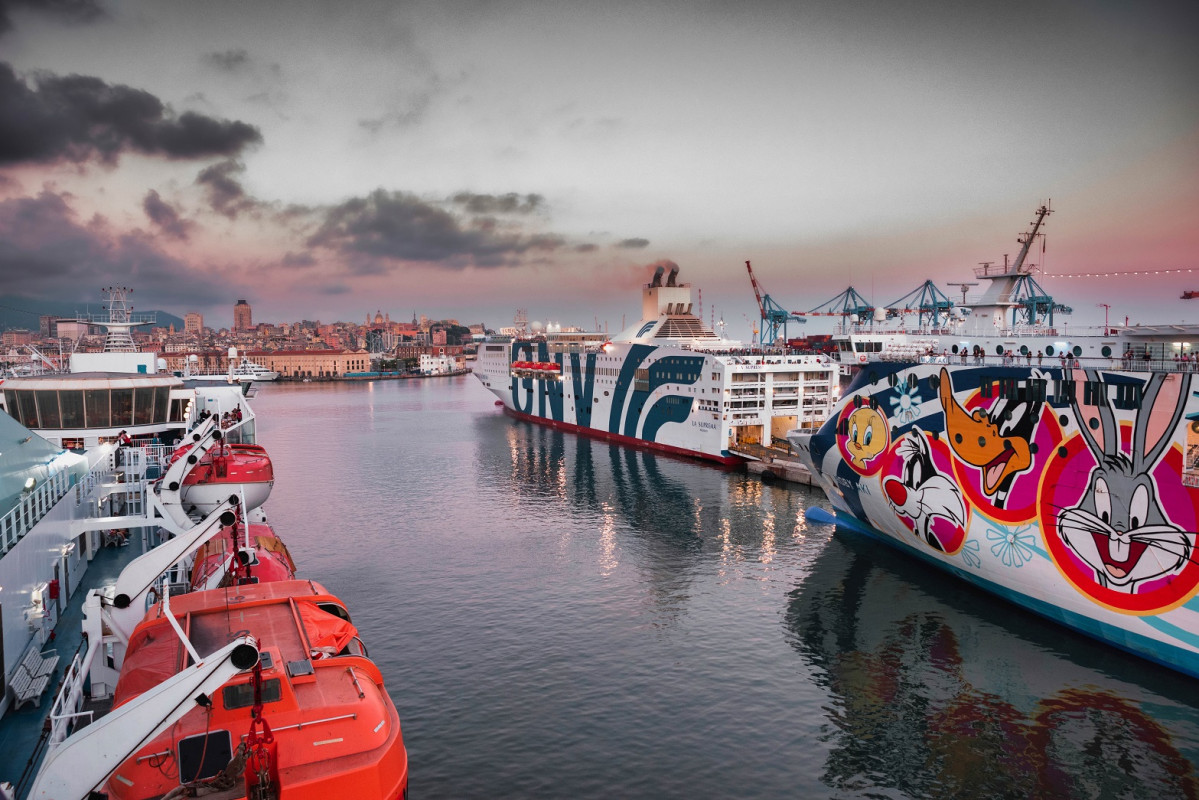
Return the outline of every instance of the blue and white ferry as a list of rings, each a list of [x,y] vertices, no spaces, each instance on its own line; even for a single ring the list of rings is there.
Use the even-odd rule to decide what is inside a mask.
[[[662,266],[642,292],[642,319],[610,340],[602,334],[550,333],[538,338],[491,338],[480,346],[474,374],[502,403],[506,410],[519,418],[615,442],[733,465],[745,460],[734,452],[740,447],[784,442],[789,430],[814,430],[826,417],[839,390],[838,366],[825,356],[763,352],[720,338],[692,312],[691,285],[677,283],[677,266],[664,278]]]

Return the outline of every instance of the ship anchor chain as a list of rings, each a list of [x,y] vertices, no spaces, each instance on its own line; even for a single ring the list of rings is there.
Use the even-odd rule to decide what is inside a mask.
[[[278,797],[271,778],[271,772],[274,737],[269,724],[263,715],[262,686],[262,671],[261,660],[254,665],[251,684],[254,692],[254,703],[251,709],[251,724],[244,743],[248,757],[245,773],[246,789],[246,800],[268,800]]]

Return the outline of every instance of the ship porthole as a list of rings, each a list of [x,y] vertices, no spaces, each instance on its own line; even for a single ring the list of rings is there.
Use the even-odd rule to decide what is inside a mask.
[[[1103,357],[1110,357],[1112,353],[1111,347],[1106,345],[1101,348],[1101,353]]]
[[[1082,350],[1081,346],[1076,345],[1073,349],[1073,355],[1077,357],[1082,355]]]
[[[1055,352],[1052,345],[1047,345],[1045,348],[1045,354],[1050,357],[1054,356]]]
[[[1001,357],[1004,353],[1004,349],[1002,345],[997,345],[995,351],[997,355],[1001,355]]]
[[[955,345],[952,346],[951,352],[956,355],[959,351],[959,346],[955,344]]]
[[[1021,345],[1020,350],[1020,354],[1023,355],[1027,355],[1029,351],[1029,348],[1025,345]]]

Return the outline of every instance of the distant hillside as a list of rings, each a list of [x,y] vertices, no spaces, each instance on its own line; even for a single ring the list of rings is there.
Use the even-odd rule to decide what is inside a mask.
[[[0,330],[18,328],[37,331],[39,326],[39,317],[43,315],[55,315],[59,317],[71,318],[78,314],[102,314],[104,310],[101,302],[86,304],[78,304],[66,302],[32,300],[25,298],[9,296],[0,296]],[[134,311],[135,315],[154,313],[157,321],[156,326],[167,327],[173,324],[178,331],[183,329],[183,319],[162,311],[147,310],[135,307]]]

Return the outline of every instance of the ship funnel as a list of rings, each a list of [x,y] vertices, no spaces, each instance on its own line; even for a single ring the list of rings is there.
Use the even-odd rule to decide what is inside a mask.
[[[671,267],[667,280],[666,286],[671,287],[677,286],[676,279],[679,269],[677,265]]]
[[[660,287],[662,284],[662,276],[664,272],[664,267],[659,265],[656,269],[650,284],[651,287]]]

